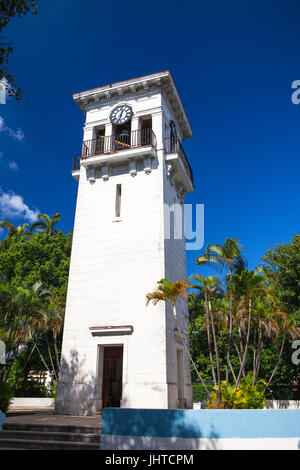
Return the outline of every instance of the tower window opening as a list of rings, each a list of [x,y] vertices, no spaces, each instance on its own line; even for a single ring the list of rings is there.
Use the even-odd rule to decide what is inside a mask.
[[[150,116],[144,116],[141,121],[141,144],[143,145],[151,143],[152,127],[152,117]]]
[[[120,217],[121,215],[121,184],[117,184],[116,189],[116,195],[115,212],[115,217]]]

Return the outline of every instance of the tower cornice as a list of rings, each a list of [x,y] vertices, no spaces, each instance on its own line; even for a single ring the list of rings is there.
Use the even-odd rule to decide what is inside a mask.
[[[151,74],[127,80],[114,83],[73,94],[73,98],[82,111],[86,112],[101,106],[112,104],[120,100],[120,98],[125,101],[134,98],[145,96],[156,93],[162,93],[165,99],[168,103],[173,112],[180,129],[183,140],[184,139],[192,136],[193,132],[175,84],[174,80],[170,71],[165,71]]]

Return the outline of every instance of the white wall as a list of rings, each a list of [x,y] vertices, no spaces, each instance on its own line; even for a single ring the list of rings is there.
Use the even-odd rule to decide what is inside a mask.
[[[140,408],[161,408],[176,407],[177,396],[176,381],[176,344],[174,340],[174,321],[169,311],[166,319],[166,308],[164,304],[146,306],[146,294],[154,289],[161,278],[167,277],[171,280],[183,279],[186,274],[184,241],[164,242],[164,200],[169,203],[173,199],[175,191],[169,184],[164,172],[164,153],[162,147],[162,118],[161,95],[157,93],[135,99],[129,99],[125,102],[132,106],[135,116],[152,114],[152,127],[157,139],[157,156],[152,162],[151,174],[144,173],[142,161],[137,162],[138,173],[135,177],[130,176],[127,163],[110,168],[109,179],[104,182],[98,175],[94,184],[89,183],[85,167],[81,165],[74,230],[63,341],[61,377],[57,393],[56,408],[59,413],[89,414],[95,411],[95,407],[101,406],[101,380],[97,379],[98,344],[125,344],[122,406]],[[115,101],[109,105],[95,108],[87,113],[84,140],[94,137],[93,126],[108,123],[111,109],[119,103]],[[132,335],[116,337],[92,337],[90,326],[132,325],[134,330]],[[121,217],[115,221],[115,197],[117,184],[122,184]],[[189,365],[185,357],[186,370],[185,377],[186,391],[189,404],[191,399]],[[186,316],[179,320],[186,325]]]

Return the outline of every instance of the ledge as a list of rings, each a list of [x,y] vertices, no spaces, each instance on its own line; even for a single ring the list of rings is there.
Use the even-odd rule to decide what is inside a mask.
[[[133,332],[133,326],[131,325],[122,325],[118,326],[98,326],[88,327],[91,332],[92,336],[110,336],[127,335],[131,335]]]
[[[82,158],[81,161],[82,165],[86,168],[94,166],[108,165],[112,165],[118,163],[129,161],[131,159],[136,159],[141,158],[148,155],[154,158],[156,155],[156,151],[152,145],[148,145],[146,146],[136,147],[125,150],[121,150],[117,152],[91,156]]]
[[[194,188],[193,183],[187,173],[186,169],[185,169],[179,154],[178,152],[173,152],[175,153],[168,153],[166,156],[166,163],[171,165],[174,166],[175,174],[175,181],[183,185],[187,193],[195,191],[194,190]]]

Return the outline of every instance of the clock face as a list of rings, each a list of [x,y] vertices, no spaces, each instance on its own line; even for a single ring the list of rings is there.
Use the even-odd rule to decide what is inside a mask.
[[[113,109],[110,116],[110,120],[112,124],[119,125],[125,124],[127,122],[132,118],[133,114],[132,108],[130,106],[123,104],[125,105],[120,105]]]

